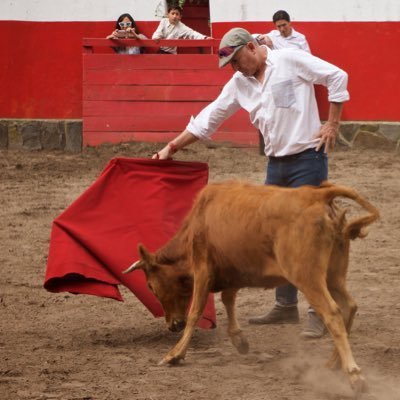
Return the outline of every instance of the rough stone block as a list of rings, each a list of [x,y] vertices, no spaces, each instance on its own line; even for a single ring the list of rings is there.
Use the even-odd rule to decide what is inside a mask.
[[[363,124],[360,126],[360,130],[374,133],[379,131],[379,124],[369,123],[365,124]]]
[[[8,122],[6,121],[0,121],[0,148],[8,148]]]
[[[400,140],[400,125],[398,124],[380,124],[379,127],[380,132],[387,138],[392,141],[396,142]]]
[[[60,121],[42,121],[40,131],[41,135],[40,140],[41,138],[41,144],[43,149],[52,150],[62,150],[65,144],[64,123]]]
[[[40,122],[36,121],[32,122],[25,121],[19,123],[20,130],[22,139],[22,148],[29,150],[42,150],[41,139],[41,131]]]
[[[65,151],[74,152],[80,152],[82,149],[82,121],[73,121],[71,122],[65,122]]]
[[[340,135],[347,143],[351,144],[359,128],[359,124],[349,123],[342,123],[340,126]]]
[[[8,148],[12,149],[13,148],[21,148],[22,146],[21,124],[22,123],[15,121],[13,121],[9,123],[8,130]]]
[[[383,148],[387,149],[394,148],[394,143],[381,134],[363,130],[359,130],[353,142],[353,146],[361,148]]]

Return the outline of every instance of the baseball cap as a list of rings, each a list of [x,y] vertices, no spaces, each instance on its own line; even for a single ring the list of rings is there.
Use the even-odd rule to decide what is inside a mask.
[[[244,46],[249,42],[253,42],[255,41],[251,34],[246,30],[242,28],[233,28],[225,34],[221,40],[218,53],[219,59],[219,68],[223,67],[228,64],[237,52]]]

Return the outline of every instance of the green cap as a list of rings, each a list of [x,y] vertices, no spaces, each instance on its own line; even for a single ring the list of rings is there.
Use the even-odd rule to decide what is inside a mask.
[[[246,30],[242,28],[233,28],[225,34],[221,40],[218,53],[219,57],[219,68],[223,67],[228,64],[237,52],[244,46],[249,42],[255,42],[255,40],[250,33]]]

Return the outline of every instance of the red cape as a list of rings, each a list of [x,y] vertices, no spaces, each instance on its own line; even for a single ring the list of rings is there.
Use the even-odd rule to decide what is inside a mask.
[[[117,285],[122,284],[132,291],[155,317],[163,316],[164,312],[160,303],[147,287],[144,273],[139,270],[126,275],[121,274],[125,269],[138,259],[137,245],[142,242],[150,251],[154,251],[166,243],[177,231],[181,222],[190,209],[195,195],[208,182],[208,166],[204,163],[141,159],[116,158],[110,161],[97,180],[53,222],[44,288],[52,292],[70,292],[76,294],[87,294],[107,297],[123,301]],[[216,327],[216,319],[213,295],[211,295],[199,326],[206,328]]]

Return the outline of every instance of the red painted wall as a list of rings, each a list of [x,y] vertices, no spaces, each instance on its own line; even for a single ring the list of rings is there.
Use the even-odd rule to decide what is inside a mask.
[[[0,21],[0,47],[5,55],[0,65],[0,118],[82,118],[82,37],[104,37],[114,29],[114,22],[61,22],[60,23]],[[351,99],[345,106],[343,120],[373,120],[400,121],[398,98],[400,91],[400,81],[397,74],[400,69],[400,57],[396,44],[400,42],[400,22],[365,22],[327,23],[295,22],[294,27],[307,36],[313,53],[339,66],[348,72],[350,77],[349,84]],[[212,28],[213,37],[219,38],[229,29],[234,26],[242,26],[253,32],[268,32],[272,27],[271,23],[251,23],[213,23]],[[159,23],[155,22],[138,22],[143,33],[150,37]],[[318,90],[323,118],[326,114],[326,103]]]
[[[0,47],[5,54],[0,63],[0,118],[57,119],[80,119],[82,115],[82,37],[105,37],[115,29],[115,22],[32,22],[0,21]],[[139,28],[147,36],[151,36],[158,24],[157,22],[138,23]]]

